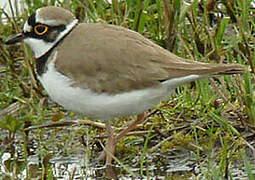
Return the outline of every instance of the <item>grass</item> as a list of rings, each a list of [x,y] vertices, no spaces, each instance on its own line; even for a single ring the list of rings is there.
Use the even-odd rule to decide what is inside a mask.
[[[7,17],[4,24],[2,17],[0,28],[0,125],[1,137],[0,158],[3,159],[6,153],[10,153],[11,158],[2,162],[0,166],[6,169],[0,175],[14,179],[20,177],[21,172],[25,170],[27,179],[40,175],[45,178],[54,177],[53,168],[58,169],[52,161],[54,156],[69,157],[85,151],[90,160],[97,156],[101,148],[98,142],[98,135],[104,133],[104,129],[88,126],[45,129],[34,130],[27,133],[24,129],[32,125],[42,124],[46,121],[58,121],[62,118],[71,119],[79,118],[72,113],[67,112],[49,100],[36,78],[34,71],[34,62],[31,52],[28,47],[22,44],[13,46],[6,46],[2,43],[9,35],[20,32],[25,21],[34,10],[44,5],[56,5],[64,7],[72,11],[81,22],[100,22],[119,25],[137,31],[161,46],[182,57],[210,63],[237,63],[244,64],[247,68],[247,74],[202,80],[179,87],[168,100],[155,107],[156,113],[152,115],[146,123],[137,128],[144,133],[137,136],[130,136],[121,140],[117,146],[116,155],[122,165],[117,171],[117,177],[129,177],[132,173],[146,178],[163,176],[167,179],[180,179],[190,177],[194,179],[232,179],[235,174],[234,167],[239,166],[239,170],[244,170],[249,178],[252,179],[254,166],[250,151],[254,153],[254,142],[255,108],[253,84],[254,78],[254,24],[253,20],[254,12],[250,0],[216,1],[212,0],[204,1],[194,0],[191,4],[178,0],[130,0],[118,2],[114,0],[109,4],[102,0],[76,0],[59,2],[54,0],[50,1],[24,1],[26,7],[23,11],[17,12],[13,4],[13,18]],[[172,160],[185,162],[185,158],[194,159],[192,167],[198,167],[197,171],[188,170],[183,172],[166,170],[174,164],[178,167],[178,163]],[[90,164],[86,158],[85,163],[80,159],[80,164],[84,163],[85,169],[82,174],[79,169],[68,170],[67,176],[72,179],[74,175],[84,177],[96,177],[88,173]],[[28,158],[33,155],[39,158],[39,164],[31,169]],[[113,122],[113,126],[122,127],[130,118],[120,118]],[[79,139],[81,133],[87,137],[84,141]],[[103,171],[95,176],[107,176]],[[4,10],[0,10],[0,14],[6,14]],[[183,153],[188,156],[182,157]],[[85,144],[85,148],[80,144]]]

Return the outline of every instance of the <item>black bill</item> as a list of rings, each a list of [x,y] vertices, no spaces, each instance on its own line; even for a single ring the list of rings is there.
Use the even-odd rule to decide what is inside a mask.
[[[23,33],[19,33],[19,34],[12,36],[6,40],[5,44],[7,45],[14,44],[23,40],[25,37]]]

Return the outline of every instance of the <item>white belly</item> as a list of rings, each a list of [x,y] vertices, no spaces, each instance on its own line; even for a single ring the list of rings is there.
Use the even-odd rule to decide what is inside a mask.
[[[141,90],[136,90],[119,94],[113,95],[105,94],[107,93],[99,94],[95,93],[89,89],[84,89],[77,87],[71,87],[72,80],[69,78],[56,71],[53,62],[55,61],[51,61],[47,66],[47,70],[39,79],[42,84],[52,100],[56,102],[65,108],[65,109],[84,114],[86,116],[93,119],[110,119],[116,117],[128,116],[138,114],[143,112],[153,107],[158,104],[162,100],[167,99],[170,95],[171,90],[175,89],[179,85],[199,78],[199,75],[193,75],[187,76],[183,78],[179,78],[173,79],[163,82],[161,86],[157,88],[149,88]]]

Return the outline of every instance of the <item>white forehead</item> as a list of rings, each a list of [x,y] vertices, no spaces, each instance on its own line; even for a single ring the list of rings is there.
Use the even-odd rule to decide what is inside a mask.
[[[32,30],[32,26],[28,25],[28,24],[27,20],[24,25],[23,30],[25,32],[31,32]]]

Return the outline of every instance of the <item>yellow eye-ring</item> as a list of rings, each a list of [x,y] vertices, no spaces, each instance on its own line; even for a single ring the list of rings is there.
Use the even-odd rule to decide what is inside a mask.
[[[48,30],[48,27],[47,26],[42,24],[39,24],[34,27],[34,31],[37,35],[41,35],[45,34]]]

